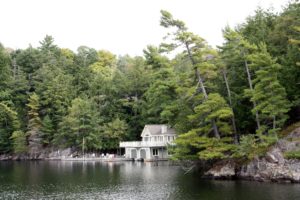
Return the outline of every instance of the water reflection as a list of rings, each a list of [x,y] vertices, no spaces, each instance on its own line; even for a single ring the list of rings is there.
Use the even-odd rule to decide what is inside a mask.
[[[192,199],[214,200],[218,199],[243,200],[277,199],[281,200],[292,199],[300,199],[300,185],[282,184],[263,183],[240,181],[214,181],[202,180],[195,174],[191,174],[185,175],[183,171],[177,166],[173,166],[166,162],[160,162],[158,166],[153,163],[127,162],[113,163],[105,162],[54,161],[42,162],[0,162],[0,199],[130,199],[134,200],[149,199],[181,199],[194,200]]]

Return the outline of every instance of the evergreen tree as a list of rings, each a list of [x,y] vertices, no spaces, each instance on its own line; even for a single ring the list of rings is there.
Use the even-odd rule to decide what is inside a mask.
[[[128,126],[125,121],[118,119],[120,118],[116,118],[116,119],[110,122],[105,124],[102,126],[102,130],[99,138],[102,143],[102,149],[114,149],[119,147],[119,142],[123,140],[126,136],[127,128],[128,130]]]
[[[174,71],[171,67],[170,62],[166,57],[160,54],[158,48],[152,46],[148,46],[144,51],[146,62],[149,66],[151,71],[150,75],[151,83],[148,88],[144,94],[145,100],[143,110],[143,115],[147,120],[148,123],[156,124],[160,124],[167,123],[171,124],[171,118],[173,118],[172,108],[170,111],[170,107],[174,102],[177,98],[176,87],[177,89],[176,77]]]
[[[224,32],[224,36],[226,40],[226,42],[223,48],[226,51],[232,51],[231,55],[235,53],[242,62],[246,72],[249,89],[247,90],[253,91],[253,79],[252,74],[253,74],[252,70],[249,65],[249,56],[257,51],[257,46],[249,43],[245,38],[237,32],[230,29],[228,26]],[[257,129],[261,129],[260,118],[259,114],[256,110],[255,114],[255,118],[257,127]],[[257,102],[256,101],[252,101],[253,105],[253,107],[256,107]]]
[[[45,145],[50,145],[53,139],[54,135],[54,130],[53,123],[50,117],[48,116],[50,115],[46,115],[43,119],[42,122],[41,133],[44,146]]]
[[[179,20],[174,19],[171,13],[162,10],[161,13],[162,14],[160,23],[162,27],[169,28],[176,28],[176,33],[175,31],[173,41],[176,43],[164,44],[161,47],[165,47],[168,51],[173,50],[178,47],[183,46],[186,50],[191,63],[192,63],[197,81],[197,86],[196,90],[199,92],[200,89],[202,93],[205,100],[208,98],[208,93],[205,85],[204,84],[203,75],[201,71],[200,65],[201,65],[203,61],[203,57],[206,57],[205,53],[208,54],[205,50],[206,45],[204,40],[198,36],[192,33],[187,31],[187,28],[183,22]],[[218,128],[213,118],[211,122],[213,129],[214,135],[216,138],[220,138],[220,134]],[[208,66],[203,66],[206,67]]]
[[[9,138],[12,140],[14,153],[23,153],[27,152],[28,148],[27,150],[27,145],[26,134],[25,136],[24,132],[20,131],[14,131],[11,137]]]
[[[11,95],[11,88],[10,90],[12,78],[12,72],[11,74],[9,63],[10,65],[10,59],[8,54],[5,50],[1,43],[0,44],[0,101],[5,101],[7,102],[11,100],[10,93]]]
[[[226,136],[231,133],[231,128],[228,123],[228,119],[232,118],[232,111],[228,106],[224,98],[217,93],[209,92],[209,88],[212,92],[214,88],[213,80],[217,74],[217,68],[214,62],[215,51],[208,47],[203,39],[196,35],[188,31],[183,22],[178,20],[173,19],[172,15],[166,11],[161,11],[162,16],[161,21],[161,26],[168,28],[172,27],[176,28],[173,40],[176,43],[166,44],[161,45],[169,50],[172,50],[177,47],[182,46],[186,49],[187,55],[195,71],[196,85],[191,87],[195,91],[191,98],[196,99],[195,104],[193,106],[194,114],[190,115],[190,119],[196,126],[188,132],[179,136],[175,152],[175,157],[180,158],[187,156],[189,153],[192,159],[195,153],[199,159],[208,159],[221,158],[220,154],[225,155],[227,151],[220,151],[217,146],[211,146],[211,142],[216,140],[220,142],[220,146],[226,147],[226,144],[222,142],[225,140]],[[206,157],[208,158],[202,156],[202,151],[206,152],[207,150],[212,152],[212,156]],[[194,143],[195,140],[201,143],[203,147],[200,147]],[[229,142],[232,142],[232,138]]]
[[[0,153],[7,153],[13,150],[13,147],[10,138],[13,132],[19,130],[20,126],[19,122],[17,118],[17,113],[5,104],[1,102],[0,103]]]
[[[289,40],[291,44],[293,44],[297,46],[299,51],[300,51],[300,37],[297,37],[297,39],[295,38],[296,39],[293,38]],[[300,36],[300,26],[296,26],[294,27],[295,31],[297,31],[299,34]],[[297,61],[296,63],[299,67],[300,65],[300,61]]]
[[[40,107],[39,98],[37,94],[36,93],[32,93],[29,97],[28,104],[27,103],[28,111],[28,123],[27,130],[26,134],[28,137],[29,150],[30,154],[36,154],[40,151],[42,146],[41,129],[41,120],[39,116],[39,111]]]
[[[99,147],[98,143],[101,142],[97,139],[98,137],[99,121],[100,119],[99,114],[96,112],[95,105],[93,105],[93,102],[85,98],[77,98],[73,100],[71,105],[68,110],[68,114],[65,116],[60,124],[59,132],[54,136],[54,142],[59,145],[73,147],[80,149],[84,148],[82,142],[84,138],[85,142],[85,148],[89,149],[93,149],[95,147]]]
[[[76,52],[58,47],[51,36],[46,36],[37,48],[30,46],[25,49],[11,50],[0,45],[0,153],[25,152],[27,147],[30,153],[38,153],[41,147],[51,147],[59,145],[81,149],[84,139],[86,151],[116,148],[120,140],[139,140],[144,125],[150,123],[167,123],[174,127],[179,136],[174,149],[174,157],[181,160],[190,159],[200,159],[211,160],[232,157],[244,157],[251,159],[257,154],[257,150],[267,147],[276,138],[278,131],[284,127],[286,123],[291,123],[299,120],[300,90],[299,49],[300,39],[299,35],[300,5],[298,1],[290,1],[281,13],[275,13],[271,10],[264,10],[260,8],[242,24],[233,29],[226,27],[223,32],[225,41],[218,52],[208,45],[204,39],[189,31],[184,22],[176,19],[167,11],[161,11],[161,25],[169,30],[166,40],[159,48],[148,46],[144,51],[144,56],[131,57],[127,55],[117,57],[111,52],[80,46]],[[163,55],[164,52],[174,52],[176,48],[180,52],[171,59]],[[237,135],[240,134],[240,144],[233,146],[233,132],[237,141]],[[29,144],[26,148],[26,139]],[[258,134],[254,134],[256,129]]]
[[[276,134],[280,129],[283,125],[287,118],[286,114],[289,110],[290,104],[286,97],[286,93],[284,89],[279,82],[278,77],[278,73],[280,66],[276,62],[276,60],[271,57],[267,50],[265,45],[260,45],[260,52],[249,56],[249,60],[251,61],[251,66],[255,71],[256,77],[254,80],[255,85],[253,90],[251,94],[251,102],[257,102],[256,107],[254,107],[253,112],[257,112],[260,113],[261,119],[265,123],[258,132],[261,133],[271,133]]]
[[[232,111],[232,123],[234,134],[235,145],[236,144],[237,144],[239,140],[239,135],[237,130],[235,114],[234,115],[233,105],[232,92],[229,83],[228,78],[226,65],[225,67],[224,64],[220,64],[219,69],[220,67],[221,76],[222,74],[226,87],[226,88],[228,99],[229,105]]]

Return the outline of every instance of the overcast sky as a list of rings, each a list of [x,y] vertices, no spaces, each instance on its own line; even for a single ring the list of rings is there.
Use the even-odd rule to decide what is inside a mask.
[[[133,56],[142,54],[142,50],[149,44],[157,45],[161,42],[165,32],[164,28],[160,27],[159,22],[161,9],[167,10],[172,13],[174,17],[184,21],[191,30],[207,40],[209,44],[213,46],[222,44],[222,35],[221,31],[227,24],[233,26],[244,21],[247,16],[253,14],[255,9],[259,6],[266,8],[273,7],[276,11],[280,11],[282,7],[287,4],[288,0],[0,0],[0,41],[4,46],[14,48],[26,48],[30,44],[35,47],[37,47],[46,34],[53,36],[56,44],[63,48],[68,48],[75,50],[82,45],[94,48],[98,50],[105,49],[110,51],[118,55],[129,54]]]

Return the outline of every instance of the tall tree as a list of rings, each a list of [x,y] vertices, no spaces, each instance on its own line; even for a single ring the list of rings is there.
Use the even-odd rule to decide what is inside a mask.
[[[28,104],[27,103],[28,111],[28,123],[26,135],[28,136],[29,152],[31,154],[34,156],[41,150],[42,146],[42,142],[41,133],[40,128],[41,130],[41,120],[39,116],[39,111],[40,107],[39,98],[37,94],[36,93],[32,93],[29,97]]]
[[[11,88],[10,82],[11,84],[12,78],[12,74],[10,70],[10,59],[8,54],[0,42],[0,101],[8,101],[11,99],[10,95],[11,91],[10,86]]]
[[[144,94],[145,100],[144,102],[143,115],[147,120],[148,123],[152,123],[157,124],[167,123],[171,124],[170,118],[173,115],[169,108],[177,98],[176,89],[176,79],[174,71],[172,68],[168,59],[160,54],[158,48],[152,46],[148,46],[144,51],[146,62],[149,66],[150,75],[149,75],[151,82],[147,90]]]
[[[20,127],[19,128],[20,125],[17,117],[17,113],[14,111],[12,109],[2,102],[0,102],[0,153],[5,153],[9,152],[13,150],[12,142],[10,139],[11,136],[14,131],[18,131]]]
[[[119,147],[119,142],[126,137],[126,132],[128,128],[128,126],[125,121],[121,120],[118,118],[117,118],[112,121],[107,123],[106,123],[103,125],[99,140],[102,142],[102,149],[114,149]]]
[[[296,37],[294,38],[292,38],[289,40],[291,44],[293,44],[297,46],[299,51],[300,51],[300,37],[299,38],[298,36],[296,40]],[[300,35],[300,26],[296,26],[294,27],[295,31],[297,31],[299,34]],[[299,67],[300,65],[300,61],[297,61],[296,63]]]
[[[228,123],[228,119],[232,118],[232,112],[223,97],[214,90],[215,87],[214,80],[217,75],[217,68],[215,64],[215,51],[208,47],[205,41],[198,36],[188,31],[185,25],[182,21],[174,19],[170,13],[166,11],[161,11],[161,26],[168,28],[175,28],[175,33],[172,34],[173,38],[172,39],[173,43],[166,44],[162,44],[162,47],[169,51],[181,46],[185,49],[185,52],[195,72],[194,84],[191,85],[189,90],[194,90],[191,97],[187,100],[193,99],[194,103],[192,106],[194,113],[189,116],[190,122],[196,125],[186,133],[180,135],[176,143],[175,156],[180,159],[182,155],[187,156],[195,156],[201,159],[213,159],[223,157],[219,155],[228,153],[228,149],[222,148],[213,145],[210,143],[216,140],[221,147],[225,147],[227,142],[231,143],[233,139],[224,139],[232,133],[231,128]],[[211,156],[207,157],[202,157],[202,153],[211,150]],[[201,143],[202,145],[195,144],[194,139]]]
[[[227,27],[227,28],[224,32],[224,36],[226,40],[225,47],[227,51],[232,51],[239,56],[243,63],[246,73],[250,92],[251,91],[253,91],[253,79],[251,70],[249,66],[249,61],[248,57],[257,50],[257,49],[256,45],[251,44],[238,33],[239,32],[234,31]],[[258,112],[256,110],[255,115],[257,129],[260,129],[260,117]],[[257,102],[253,100],[253,107],[256,107]]]
[[[220,67],[221,76],[222,74],[225,83],[227,95],[228,97],[229,105],[232,111],[232,123],[234,134],[234,139],[236,144],[238,143],[239,139],[239,135],[237,129],[235,116],[233,107],[232,92],[230,88],[229,82],[228,80],[227,69],[225,65],[224,64],[220,64],[219,69]]]
[[[48,116],[50,115],[46,115],[43,119],[42,121],[42,125],[41,130],[42,141],[44,145],[50,145],[53,139],[54,135],[54,128],[53,123],[50,117]]]
[[[197,86],[200,86],[197,90],[201,89],[204,99],[208,99],[208,93],[204,84],[204,81],[200,69],[199,64],[201,64],[202,59],[205,54],[205,50],[206,45],[204,40],[198,36],[192,33],[187,31],[187,28],[183,22],[179,20],[174,19],[172,15],[168,12],[163,10],[161,12],[161,19],[160,23],[162,27],[169,28],[174,28],[177,30],[174,34],[174,39],[172,40],[176,43],[166,44],[161,45],[166,48],[170,51],[182,45],[186,50],[189,58],[194,68],[197,81]],[[211,121],[215,137],[220,139],[220,134],[218,128],[213,118]]]
[[[101,120],[100,116],[96,111],[95,106],[92,101],[85,98],[75,98],[72,103],[68,110],[68,114],[65,116],[60,124],[59,132],[55,135],[54,142],[59,145],[74,147],[80,149],[84,148],[82,142],[84,138],[85,141],[85,148],[88,149],[99,148],[98,145],[100,141],[97,138],[98,131],[99,127],[99,120]]]
[[[14,131],[11,137],[9,138],[12,140],[14,153],[23,153],[27,152],[28,149],[27,146],[26,134],[25,136],[24,132],[20,131]]]
[[[264,120],[264,125],[260,127],[259,133],[271,133],[276,134],[280,129],[283,125],[287,118],[286,114],[289,110],[290,104],[287,99],[285,89],[281,85],[278,79],[278,72],[280,67],[267,51],[266,46],[262,44],[260,47],[260,52],[251,55],[249,58],[251,62],[251,68],[255,69],[256,78],[254,80],[255,85],[253,91],[249,91],[251,95],[251,102],[257,102],[256,106],[253,108],[253,112],[257,112],[260,113],[261,119]]]

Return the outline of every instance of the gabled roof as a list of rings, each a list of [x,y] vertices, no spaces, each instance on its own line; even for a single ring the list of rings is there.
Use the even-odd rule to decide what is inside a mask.
[[[144,129],[141,135],[142,137],[144,132],[145,134],[146,129],[148,130],[150,135],[175,135],[175,130],[171,128],[167,125],[163,124],[155,124],[151,125],[145,125]],[[163,133],[162,132],[162,127],[165,126],[167,127],[167,132]]]

